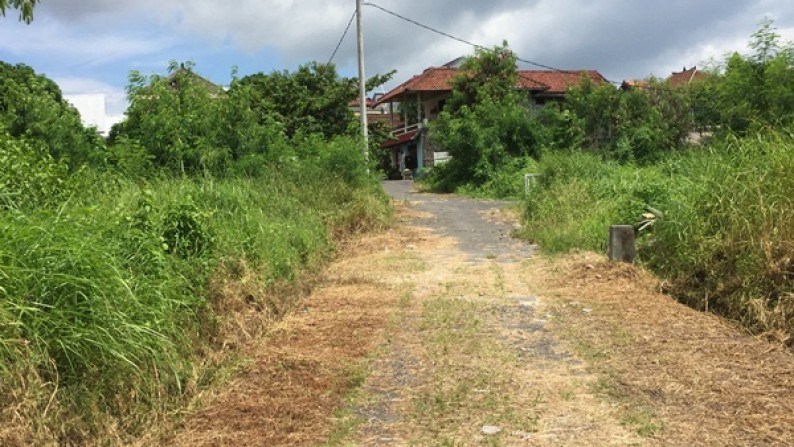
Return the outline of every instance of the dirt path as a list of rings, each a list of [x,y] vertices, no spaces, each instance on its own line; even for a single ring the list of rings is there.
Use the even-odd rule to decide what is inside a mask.
[[[400,223],[391,231],[363,239],[328,270],[324,284],[301,307],[245,352],[251,360],[227,386],[204,399],[200,410],[186,418],[181,431],[165,440],[170,445],[325,446],[449,446],[794,445],[794,357],[787,351],[746,335],[720,319],[693,311],[656,292],[656,282],[632,266],[610,264],[594,254],[557,259],[534,257],[535,248],[509,238],[514,225],[507,214],[498,210],[506,204],[410,192],[410,182],[388,182],[385,188],[397,200]]]

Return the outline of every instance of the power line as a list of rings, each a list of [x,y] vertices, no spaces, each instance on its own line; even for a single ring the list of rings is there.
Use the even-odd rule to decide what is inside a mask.
[[[370,2],[366,2],[362,5],[370,6],[397,18],[437,34],[473,47],[480,50],[489,51],[491,50],[483,46],[445,32],[402,15],[378,5]],[[547,69],[552,71],[573,74],[579,74],[580,72],[576,71],[566,70],[526,59],[516,56],[516,60],[527,64]],[[603,78],[608,82],[614,84],[620,84],[622,83]]]
[[[328,61],[329,65],[333,60],[348,33],[351,26],[356,16],[356,11],[354,11],[351,16],[346,27],[344,32],[341,37]]]

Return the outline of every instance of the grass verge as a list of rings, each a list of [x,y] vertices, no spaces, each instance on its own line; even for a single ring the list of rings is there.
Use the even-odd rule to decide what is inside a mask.
[[[638,225],[647,206],[663,211],[663,216],[638,234],[640,262],[665,279],[669,291],[682,301],[696,308],[715,312],[740,321],[754,332],[770,334],[789,344],[794,343],[794,203],[791,196],[794,180],[790,173],[794,167],[794,140],[788,135],[771,132],[765,135],[741,139],[729,138],[700,149],[674,156],[653,166],[639,167],[601,161],[597,156],[584,153],[548,153],[541,161],[543,175],[539,187],[526,199],[525,224],[521,234],[550,252],[563,252],[578,249],[605,252],[610,224]]]
[[[0,445],[101,445],[126,443],[157,423],[222,374],[218,369],[226,353],[260,334],[267,323],[282,316],[289,308],[287,289],[302,287],[303,274],[318,270],[334,253],[336,243],[352,234],[386,225],[390,206],[374,182],[357,185],[307,169],[293,167],[261,178],[164,178],[143,184],[96,175],[97,186],[73,193],[70,200],[55,207],[6,209],[0,216],[0,322],[0,424]]]

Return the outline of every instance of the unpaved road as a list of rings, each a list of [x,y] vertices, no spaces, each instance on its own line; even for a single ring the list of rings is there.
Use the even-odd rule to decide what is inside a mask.
[[[166,435],[159,443],[184,446],[451,446],[794,445],[794,358],[789,351],[750,336],[723,320],[691,310],[660,294],[655,280],[632,266],[611,264],[598,255],[584,254],[552,259],[533,255],[536,248],[509,238],[514,223],[498,210],[506,204],[411,192],[411,182],[388,182],[384,187],[395,198],[399,222],[388,232],[366,237],[347,248],[340,260],[329,267],[322,285],[296,311],[269,330],[263,339],[244,350],[250,359],[224,387],[205,397],[176,432]]]

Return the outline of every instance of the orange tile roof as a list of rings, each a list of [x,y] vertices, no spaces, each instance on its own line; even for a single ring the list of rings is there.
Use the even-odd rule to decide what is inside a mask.
[[[605,78],[595,70],[556,71],[532,70],[518,70],[518,76],[517,87],[524,90],[541,91],[553,94],[564,93],[567,87],[579,82],[583,74],[589,77],[596,83],[606,82]],[[393,89],[377,100],[377,104],[395,100],[401,97],[406,93],[425,92],[451,92],[450,82],[454,76],[460,73],[459,69],[446,66],[440,67],[431,67],[427,69],[420,75],[416,75]]]
[[[698,71],[696,67],[692,67],[692,68],[688,70],[684,68],[683,72],[675,72],[669,77],[668,77],[667,81],[671,86],[676,87],[689,84],[695,81],[698,81],[706,79],[708,75],[705,73]]]
[[[649,81],[645,80],[624,80],[622,83],[620,88],[625,91],[634,90],[644,90],[648,89],[651,85]]]
[[[518,75],[528,77],[536,82],[546,86],[545,93],[556,94],[560,94],[564,93],[568,87],[579,83],[584,75],[597,84],[606,83],[607,81],[600,73],[594,70],[548,71],[550,70],[520,70]]]

